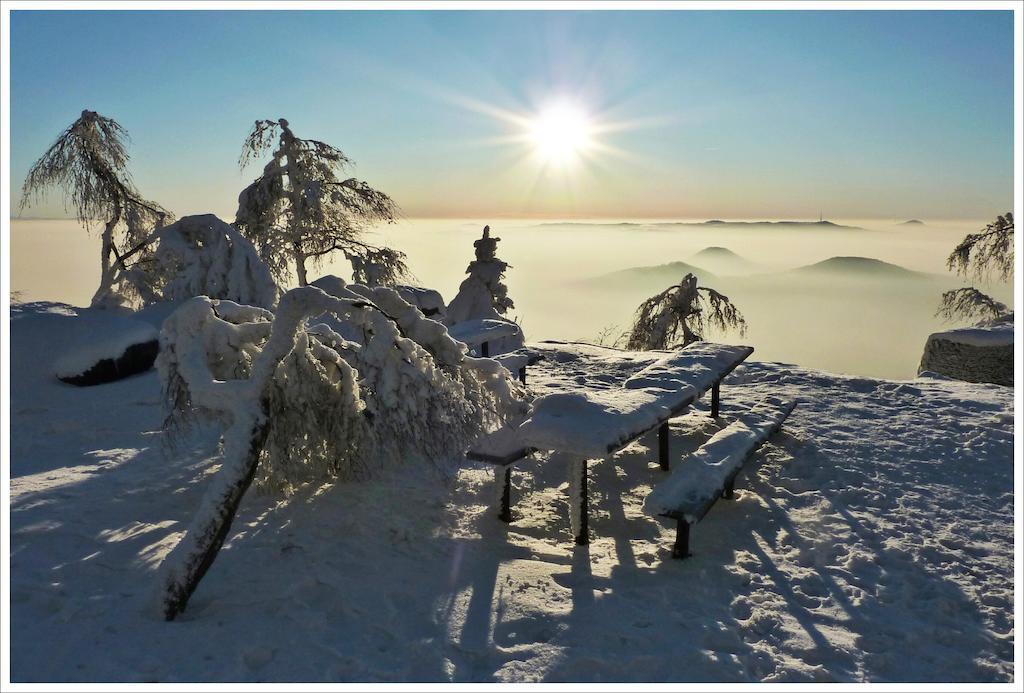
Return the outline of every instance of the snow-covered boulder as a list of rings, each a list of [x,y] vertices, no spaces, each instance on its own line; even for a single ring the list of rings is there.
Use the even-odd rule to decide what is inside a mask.
[[[1013,386],[1014,376],[1014,349],[1013,320],[1012,315],[1000,322],[968,328],[955,329],[931,334],[927,340],[918,370],[919,374],[932,373],[963,381]]]
[[[149,370],[153,365],[159,351],[159,332],[153,325],[128,315],[101,310],[85,310],[75,317],[67,331],[60,336],[65,351],[54,360],[52,368],[53,374],[63,382],[80,386],[90,386],[116,381]]]

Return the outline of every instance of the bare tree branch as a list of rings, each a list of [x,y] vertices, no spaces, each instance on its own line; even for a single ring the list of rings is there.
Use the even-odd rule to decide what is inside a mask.
[[[1007,306],[972,287],[965,287],[959,289],[943,292],[942,301],[936,315],[950,321],[961,319],[993,319],[1005,315],[1009,310]]]
[[[947,267],[958,274],[982,280],[994,278],[1004,281],[1012,278],[1014,266],[1014,222],[1012,212],[1008,212],[987,225],[982,232],[967,235],[956,247],[947,259]]]

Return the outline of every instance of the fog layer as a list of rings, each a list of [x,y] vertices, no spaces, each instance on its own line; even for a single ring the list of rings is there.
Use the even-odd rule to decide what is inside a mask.
[[[611,340],[629,327],[633,311],[642,300],[679,280],[685,271],[693,271],[707,284],[728,295],[749,321],[746,336],[707,334],[706,338],[753,345],[756,359],[786,362],[836,372],[894,378],[913,378],[928,333],[953,326],[933,317],[943,290],[970,283],[946,272],[944,259],[965,234],[983,228],[985,221],[926,221],[925,225],[904,225],[894,221],[843,220],[844,228],[824,225],[568,222],[477,220],[410,220],[379,230],[369,240],[403,250],[419,283],[440,290],[447,301],[453,297],[473,255],[473,242],[486,222],[500,239],[497,255],[511,265],[505,280],[516,306],[514,313],[530,340],[556,339]],[[67,220],[17,220],[12,222],[11,287],[19,300],[54,300],[86,306],[99,280],[99,239]],[[348,278],[350,270],[342,257],[309,272],[312,278],[330,272]],[[973,283],[1008,304],[1012,303],[1012,287]]]

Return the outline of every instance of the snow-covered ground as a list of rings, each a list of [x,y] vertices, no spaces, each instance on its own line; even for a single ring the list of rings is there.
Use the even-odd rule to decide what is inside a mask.
[[[641,502],[660,478],[652,436],[591,467],[591,546],[578,548],[570,540],[566,469],[539,457],[516,466],[515,522],[508,527],[497,520],[492,469],[467,463],[454,479],[438,479],[425,464],[374,481],[303,489],[287,500],[250,492],[224,549],[178,621],[164,623],[152,603],[156,568],[190,520],[216,459],[216,432],[210,429],[168,440],[156,373],[88,389],[64,385],[52,377],[52,357],[61,351],[74,309],[53,305],[13,306],[11,328],[11,676],[23,681],[1009,681],[1013,668],[1013,394],[1010,388],[928,379],[893,381],[839,376],[751,359],[723,387],[723,421],[710,420],[703,402],[671,424],[673,465],[724,426],[732,415],[771,395],[800,400],[784,429],[747,464],[734,501],[721,501],[694,530],[690,560],[669,559],[673,529],[643,514]],[[600,347],[539,346],[550,358],[530,368],[528,383],[538,394],[568,387],[614,387],[662,353],[624,355]]]

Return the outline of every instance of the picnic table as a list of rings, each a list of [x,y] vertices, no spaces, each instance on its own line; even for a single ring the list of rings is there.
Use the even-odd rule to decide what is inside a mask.
[[[529,417],[518,426],[504,428],[480,440],[467,454],[467,458],[503,467],[505,476],[499,518],[511,522],[511,470],[514,463],[537,451],[550,451],[570,463],[573,498],[572,526],[576,544],[589,544],[587,472],[588,460],[607,458],[653,429],[659,430],[659,465],[668,470],[668,421],[681,413],[708,391],[712,392],[711,415],[719,416],[721,381],[754,351],[751,347],[698,342],[663,357],[626,379],[621,387],[602,390],[579,389],[543,395],[535,400]]]

